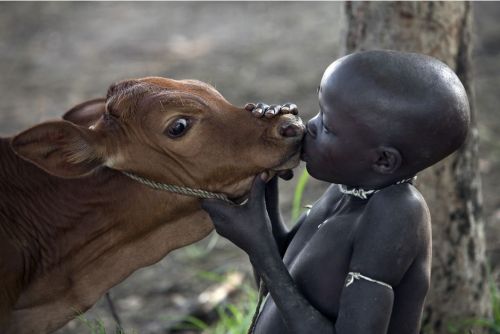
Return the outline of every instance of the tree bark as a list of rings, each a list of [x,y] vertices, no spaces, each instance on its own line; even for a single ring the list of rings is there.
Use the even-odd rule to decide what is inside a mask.
[[[422,327],[425,333],[448,333],[448,326],[469,317],[487,317],[490,313],[485,251],[485,243],[481,213],[481,184],[478,169],[478,136],[471,71],[471,4],[467,2],[346,2],[345,6],[347,25],[345,45],[347,53],[371,49],[389,49],[422,53],[438,58],[449,66],[458,74],[468,93],[472,116],[470,135],[462,149],[434,166],[420,173],[417,186],[421,191],[430,208],[433,228],[433,245],[432,286],[427,298]],[[480,333],[480,329],[474,329],[474,333]]]

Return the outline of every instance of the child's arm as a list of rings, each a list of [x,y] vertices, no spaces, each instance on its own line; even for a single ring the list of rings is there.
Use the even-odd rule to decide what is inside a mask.
[[[297,231],[305,220],[308,214],[303,213],[299,218],[294,226],[290,230],[283,220],[279,206],[278,176],[275,176],[266,184],[265,193],[266,210],[270,220],[272,234],[277,245],[280,256],[283,257],[290,243]],[[259,287],[261,278],[255,267],[253,267],[253,272],[256,283]],[[263,294],[267,294],[268,290],[266,288]]]
[[[280,255],[283,256],[291,240],[307,216],[305,213],[301,215],[293,227],[289,229],[283,220],[279,206],[278,176],[274,176],[266,185],[265,194],[266,209],[271,223],[272,233],[278,247]]]

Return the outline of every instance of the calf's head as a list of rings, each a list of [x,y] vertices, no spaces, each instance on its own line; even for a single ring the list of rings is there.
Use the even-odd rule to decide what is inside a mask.
[[[150,77],[141,79],[122,81],[110,87],[106,98],[89,101],[75,107],[64,115],[64,120],[40,124],[19,134],[12,139],[12,147],[21,157],[32,162],[53,175],[68,178],[84,176],[103,166],[122,171],[127,171],[160,182],[206,189],[210,191],[223,192],[234,198],[244,195],[249,189],[254,176],[263,170],[278,170],[292,168],[299,162],[300,145],[304,130],[303,122],[296,116],[288,114],[269,119],[253,117],[247,110],[233,106],[211,86],[196,80],[184,80],[180,81],[156,77]]]

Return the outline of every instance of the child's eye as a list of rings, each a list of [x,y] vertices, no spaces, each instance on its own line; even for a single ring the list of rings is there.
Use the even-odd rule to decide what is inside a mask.
[[[330,133],[330,132],[326,127],[322,116],[321,119],[320,117],[322,127],[324,132],[326,133]]]

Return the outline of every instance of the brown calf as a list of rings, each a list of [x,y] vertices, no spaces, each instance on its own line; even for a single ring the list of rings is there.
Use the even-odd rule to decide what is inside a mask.
[[[127,177],[121,171],[130,172],[155,181],[227,194],[230,199],[240,199],[249,191],[254,176],[263,170],[278,170],[293,167],[298,163],[298,154],[303,128],[300,118],[289,114],[269,119],[253,117],[248,111],[231,105],[212,87],[199,81],[189,80],[179,81],[153,77],[126,81],[111,86],[106,99],[93,100],[80,105],[67,112],[63,120],[40,124],[13,137],[0,139],[0,333],[47,333],[58,329],[80,312],[87,310],[109,289],[124,279],[137,269],[157,262],[172,250],[192,243],[205,237],[214,228],[208,216],[200,208],[199,199],[151,189]]]

